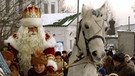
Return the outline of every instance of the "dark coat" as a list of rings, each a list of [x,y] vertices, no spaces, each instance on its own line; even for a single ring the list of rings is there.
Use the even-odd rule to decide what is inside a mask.
[[[134,63],[135,65],[135,57],[132,57],[131,59]]]
[[[28,76],[46,76],[47,72],[45,70],[44,72],[39,74],[40,73],[35,72],[34,68],[31,68],[28,72]]]
[[[113,61],[111,56],[106,56],[104,63],[104,64],[103,68],[106,70],[106,74],[109,75],[111,73],[112,73],[114,65],[113,66]]]
[[[28,72],[28,76],[61,76],[61,75],[54,72],[55,73],[50,73],[45,70],[44,72],[39,74],[40,73],[35,72],[34,68],[31,68]]]
[[[135,76],[135,72],[134,69],[133,69],[125,63],[121,63],[120,65],[114,68],[114,72],[120,76]]]

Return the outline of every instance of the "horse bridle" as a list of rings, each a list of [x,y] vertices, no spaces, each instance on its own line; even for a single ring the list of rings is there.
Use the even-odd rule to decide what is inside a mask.
[[[69,65],[67,68],[68,68],[79,65],[84,64],[90,63],[95,64],[96,68],[98,69],[100,66],[96,64],[95,63],[95,62],[92,56],[92,53],[91,53],[89,48],[88,45],[89,42],[97,38],[100,38],[103,42],[104,44],[105,40],[104,37],[100,36],[101,35],[96,35],[97,33],[101,31],[103,27],[101,27],[95,19],[94,19],[96,23],[101,29],[94,35],[88,39],[85,37],[85,34],[83,30],[82,32],[85,42],[86,49],[87,53],[87,57],[91,57],[88,59],[92,62],[84,62],[76,64],[74,63],[76,63],[86,57],[84,56],[82,51],[78,44],[79,40],[79,38],[82,26],[81,28],[82,25],[81,24],[82,18],[79,23],[79,28],[77,28],[78,30],[77,31],[76,44],[76,45],[78,49],[80,54],[76,57],[78,58],[70,64]],[[104,23],[103,21],[103,23],[102,26]]]
[[[97,33],[88,39],[85,37],[85,34],[83,30],[82,32],[85,42],[86,49],[87,53],[87,56],[89,56],[92,62],[93,61],[94,63],[94,60],[92,56],[92,52],[91,54],[90,49],[88,45],[89,42],[97,38],[100,38],[103,42],[104,43],[105,42],[104,37],[100,36],[101,35],[96,35],[99,31],[100,33],[100,29]],[[84,58],[82,55],[83,55],[82,52],[82,51],[79,46],[78,44],[79,38],[79,37],[81,30],[82,26],[81,28],[82,25],[81,24],[82,19],[79,24],[79,29],[78,27],[79,30],[77,34],[76,43],[76,45],[80,53],[80,55],[76,57],[79,57],[80,60]],[[94,19],[96,23],[101,29],[102,31],[102,27],[99,26],[98,22]],[[103,22],[103,24],[104,24],[104,23]],[[78,61],[79,61],[79,60],[78,59]]]

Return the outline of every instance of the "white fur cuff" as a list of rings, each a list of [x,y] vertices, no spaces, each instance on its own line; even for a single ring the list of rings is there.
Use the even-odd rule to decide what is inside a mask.
[[[53,66],[55,71],[57,70],[57,66],[56,62],[52,60],[48,60],[48,62],[47,66]]]

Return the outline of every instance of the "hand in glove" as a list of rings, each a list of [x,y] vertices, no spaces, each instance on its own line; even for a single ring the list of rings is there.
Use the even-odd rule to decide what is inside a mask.
[[[52,66],[47,66],[47,71],[51,72],[49,73],[55,72],[54,67]]]

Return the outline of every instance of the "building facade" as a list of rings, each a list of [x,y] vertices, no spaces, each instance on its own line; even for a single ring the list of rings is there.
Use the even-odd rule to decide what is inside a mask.
[[[129,24],[127,25],[123,25],[116,27],[115,26],[116,31],[133,31],[131,32],[135,31],[135,24]]]
[[[46,14],[42,15],[42,17],[43,19],[44,17],[43,22],[44,20],[43,25],[45,29],[45,31],[49,32],[56,40],[57,44],[56,49],[56,51],[61,51],[65,50],[69,52],[72,51],[73,46],[75,41],[76,33],[77,16],[69,21],[69,20],[68,18],[74,15],[76,13],[60,13],[58,14]],[[63,22],[62,20],[63,18],[65,22],[62,24],[53,24],[56,22],[60,20]],[[67,18],[67,22],[65,19],[65,18]]]
[[[61,51],[66,50],[68,52],[72,51],[73,46],[75,41],[75,39],[76,33],[75,35],[76,31],[75,32],[76,28],[75,26],[69,26],[71,25],[64,27],[65,26],[60,26],[56,27],[58,26],[53,26],[47,27],[45,26],[46,31],[50,33],[56,40],[57,44],[56,47],[56,51]]]
[[[9,13],[11,10],[11,8],[15,10],[16,10],[16,13],[17,11],[20,15],[22,12],[22,10],[28,6],[34,5],[35,6],[39,7],[41,9],[42,13],[48,14],[51,13],[61,13],[62,11],[62,6],[61,8],[63,1],[64,0],[0,0],[1,2],[1,4],[3,7],[0,7],[0,9],[4,9],[3,8],[4,6],[5,12]]]

